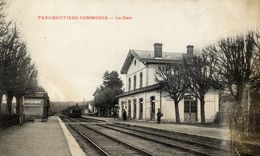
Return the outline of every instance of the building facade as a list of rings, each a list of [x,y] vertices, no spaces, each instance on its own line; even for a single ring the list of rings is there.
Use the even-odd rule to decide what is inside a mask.
[[[135,120],[155,121],[157,117],[156,116],[159,107],[163,115],[162,120],[171,122],[175,122],[175,114],[174,101],[170,98],[166,92],[162,91],[160,83],[156,82],[156,69],[159,65],[167,63],[175,63],[182,60],[184,57],[193,55],[193,46],[187,46],[187,53],[182,53],[162,52],[162,43],[154,43],[154,51],[138,50],[130,50],[121,69],[121,74],[125,74],[126,78],[126,91],[122,94],[118,96],[119,113],[119,117],[122,117],[123,110],[125,109],[127,113],[128,119]],[[199,101],[194,96],[187,94],[181,102],[179,103],[180,121],[186,123],[193,123],[200,122],[200,105]],[[219,108],[219,97],[217,91],[212,91],[206,95],[205,100],[205,112],[206,122],[213,122],[215,118]]]
[[[50,105],[49,97],[47,93],[48,92],[35,92],[31,94],[24,97],[23,108],[23,114],[25,115],[25,119],[27,120],[34,119],[44,119],[48,117],[48,113]]]

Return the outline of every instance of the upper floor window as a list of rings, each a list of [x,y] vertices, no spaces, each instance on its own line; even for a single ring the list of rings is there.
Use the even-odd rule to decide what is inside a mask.
[[[136,75],[134,75],[134,84],[133,88],[136,89]]]
[[[131,78],[129,78],[128,81],[128,90],[131,90]]]
[[[141,71],[140,76],[140,89],[143,85],[143,73]]]
[[[136,65],[136,60],[134,60],[134,65]]]

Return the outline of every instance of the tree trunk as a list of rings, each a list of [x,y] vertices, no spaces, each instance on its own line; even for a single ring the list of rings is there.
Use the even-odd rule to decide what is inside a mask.
[[[239,132],[241,128],[241,118],[242,114],[241,109],[241,102],[237,101],[233,101],[232,104],[230,111],[230,118],[229,122],[230,126],[230,141],[231,139],[230,150],[232,155],[236,155],[237,154],[239,149],[237,149],[237,145],[234,141],[238,139],[239,141],[240,135],[236,132]]]
[[[180,123],[180,119],[179,112],[178,102],[176,100],[175,103],[175,113],[176,119],[176,123]]]
[[[200,100],[201,112],[201,123],[204,124],[205,122],[205,101],[203,96]]]
[[[1,113],[2,101],[3,94],[0,92],[0,115]]]
[[[13,94],[9,92],[7,94],[7,110],[8,114],[12,114],[12,106]]]
[[[21,102],[21,100],[22,96],[18,95],[15,96],[16,100],[16,114],[20,114],[21,112],[20,108]]]
[[[108,108],[108,113],[107,111],[108,117],[109,119],[110,117],[110,110],[112,109]]]

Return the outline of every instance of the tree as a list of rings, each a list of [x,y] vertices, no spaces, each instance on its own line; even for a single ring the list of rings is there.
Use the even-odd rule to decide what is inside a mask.
[[[191,58],[184,58],[184,64],[186,73],[188,76],[188,81],[190,91],[200,100],[201,118],[201,123],[205,124],[205,96],[210,90],[210,89],[219,87],[218,80],[217,82],[216,76],[216,72],[214,66],[215,59],[212,55],[208,55],[204,53],[200,56],[194,56]]]
[[[213,45],[207,48],[207,51],[213,55],[217,58],[217,66],[218,72],[229,91],[231,96],[231,103],[229,115],[229,122],[232,133],[231,140],[233,140],[241,136],[236,133],[238,131],[248,132],[249,126],[249,115],[248,103],[249,103],[248,99],[251,89],[258,90],[260,77],[259,62],[259,33],[251,31],[244,34],[237,35],[232,37],[225,38],[218,41],[216,45]],[[231,152],[235,152],[237,155],[237,145],[231,142]],[[250,109],[258,108],[252,105],[258,104],[259,106],[259,102],[250,102]],[[254,98],[255,94],[254,93],[249,96]],[[254,99],[251,100],[254,101]]]
[[[178,63],[174,64],[168,64],[160,66],[156,69],[156,81],[158,82],[162,82],[162,90],[168,93],[170,96],[174,101],[175,109],[176,123],[180,123],[179,108],[178,104],[184,97],[185,93],[188,88],[187,76],[184,70],[184,66],[182,64]]]
[[[4,8],[6,0],[2,0],[0,3],[0,114],[1,112],[1,106],[3,93],[7,95],[7,110],[11,115],[13,97],[15,96],[17,101],[17,112],[19,112],[19,103],[22,96],[27,94],[33,91],[33,90],[37,85],[37,71],[34,64],[31,63],[31,59],[27,52],[26,46],[24,42],[20,40],[16,26],[14,25],[10,28],[12,22],[6,22],[5,17]]]
[[[1,77],[3,85],[2,87],[4,91],[7,96],[7,111],[8,113],[11,114],[12,105],[13,93],[14,84],[13,86],[13,78],[16,76],[14,72],[15,65],[14,60],[15,62],[14,58],[16,58],[17,49],[19,46],[18,35],[15,27],[14,29],[13,27],[12,31],[7,34],[3,39],[1,46],[1,55],[2,73],[2,77]]]
[[[96,107],[103,108],[113,108],[117,101],[117,97],[115,97],[123,92],[122,89],[123,84],[121,79],[119,78],[119,74],[115,71],[110,72],[110,74],[107,70],[104,74],[103,79],[103,84],[98,88],[97,89],[94,95],[94,104]]]
[[[105,88],[101,91],[99,91],[99,92],[94,98],[94,100],[95,106],[100,107],[114,107],[114,105],[117,101],[116,95],[118,95],[114,89],[109,88]]]
[[[231,108],[230,119],[230,125],[232,129],[241,129],[241,130],[245,128],[243,122],[245,119],[243,115],[243,110],[246,110],[247,106],[247,102],[243,102],[245,99],[245,93],[250,89],[246,86],[250,83],[248,82],[253,82],[258,79],[259,81],[259,71],[256,59],[258,54],[256,54],[257,50],[255,36],[256,34],[253,32],[249,32],[244,35],[238,35],[233,37],[229,37],[221,40],[217,42],[217,44],[209,47],[205,50],[217,58],[217,64],[218,73],[229,90],[232,98],[233,98],[233,102]],[[259,53],[259,47],[258,50]]]
[[[117,71],[111,71],[110,74],[107,70],[104,74],[103,79],[104,79],[103,82],[103,86],[107,88],[122,88],[123,84],[123,83],[119,78],[119,73],[118,75]]]
[[[3,57],[3,53],[2,49],[3,41],[8,32],[8,29],[11,23],[11,22],[6,23],[4,9],[6,2],[3,0],[0,3],[0,115],[1,113],[1,107],[3,94],[5,93],[3,85],[3,80],[2,82],[3,76],[3,63],[2,61]]]
[[[6,17],[5,10],[6,0],[1,0],[0,3],[0,38],[2,42],[2,38],[8,33],[8,29],[11,23],[12,22],[7,22],[5,18]]]
[[[17,75],[16,76],[14,79],[14,85],[15,87],[13,91],[14,95],[16,99],[16,112],[19,113],[20,111],[20,103],[22,96],[27,95],[31,93],[37,88],[39,88],[38,86],[37,75],[37,71],[34,64],[31,63],[31,59],[29,55],[27,53],[25,44],[21,43],[20,47],[17,54],[17,58],[18,58],[15,63],[16,63],[16,70],[13,72],[16,72]]]
[[[252,60],[254,60],[252,64],[252,69],[253,69],[251,78],[251,82],[252,80],[254,84],[252,87],[254,87],[254,89],[259,89],[260,87],[260,31],[256,31],[255,33],[254,31],[254,43],[255,47],[254,49],[253,56]]]
[[[7,110],[9,114],[11,114],[13,97],[15,96],[17,101],[17,112],[19,112],[19,106],[21,97],[33,91],[33,90],[37,85],[37,71],[35,67],[31,62],[31,60],[30,55],[28,55],[25,43],[22,42],[19,38],[18,33],[16,29],[16,27],[14,27],[9,35],[5,38],[1,49],[3,57],[1,57],[2,67],[3,77],[2,75],[3,88],[6,93],[7,97]]]

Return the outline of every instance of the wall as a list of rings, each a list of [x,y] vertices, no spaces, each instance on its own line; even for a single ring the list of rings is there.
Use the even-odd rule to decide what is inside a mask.
[[[143,75],[143,80],[142,87],[145,87],[146,81],[146,71],[147,73],[146,67],[143,63],[134,58],[130,65],[126,75],[126,87],[125,85],[126,91],[129,91],[129,88],[128,79],[131,78],[131,90],[133,90],[134,82],[134,75],[136,75],[136,89],[140,88],[140,74],[142,71]],[[136,60],[136,66],[134,63]]]
[[[213,91],[206,94],[205,101],[205,110],[208,110],[204,112],[206,113],[205,114],[206,122],[213,122],[215,118],[217,113],[219,110],[219,96],[218,92],[215,92]]]
[[[24,112],[26,119],[31,118],[42,118],[43,114],[43,99],[25,99],[24,102]]]
[[[147,76],[147,82],[146,80],[147,83],[146,84],[147,86],[152,85],[158,83],[155,81],[156,75],[156,71],[157,65],[156,65],[151,64],[147,65],[147,73],[146,78]]]
[[[150,97],[153,96],[155,97],[155,115],[157,112],[158,108],[160,108],[160,95],[159,91],[151,91],[149,92],[141,93],[130,96],[119,98],[119,117],[122,117],[122,101],[124,106],[123,106],[125,109],[127,113],[128,111],[128,102],[130,99],[131,103],[131,116],[132,118],[134,113],[133,100],[136,99],[137,101],[136,106],[136,119],[139,120],[139,114],[140,108],[139,99],[142,98],[143,100],[143,114],[142,119],[145,120],[150,120],[150,111],[151,107],[150,102]]]
[[[155,77],[155,71],[157,67],[156,65],[148,64],[150,65],[145,65],[141,62],[134,58],[130,65],[126,75],[126,90],[129,91],[129,78],[131,78],[131,90],[133,90],[134,86],[134,75],[136,75],[136,89],[140,88],[140,74],[142,71],[143,77],[143,82],[142,87],[148,86],[151,85],[156,84]],[[134,63],[136,60],[136,66]]]
[[[175,112],[174,101],[169,97],[167,93],[163,92],[161,94],[161,105],[160,102],[160,91],[148,91],[150,92],[140,93],[138,94],[125,97],[119,98],[119,117],[122,117],[122,102],[126,101],[126,103],[124,103],[124,107],[127,113],[128,111],[128,100],[132,101],[131,102],[131,117],[133,117],[133,99],[137,99],[137,120],[139,120],[139,98],[143,98],[144,101],[143,106],[144,106],[143,111],[143,120],[147,120],[146,121],[150,120],[150,109],[151,111],[150,98],[151,96],[155,96],[155,115],[159,109],[157,108],[161,108],[161,112],[163,113],[162,119],[163,121],[172,122],[176,122],[175,116]],[[219,102],[219,97],[218,92],[211,92],[205,95],[205,114],[206,122],[213,122],[219,109],[218,100]],[[179,109],[180,121],[184,123],[184,100],[179,101]],[[200,103],[198,99],[197,108],[197,115],[198,119],[197,123],[201,121],[200,114]]]

